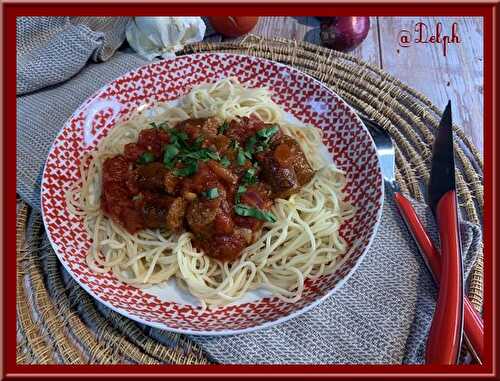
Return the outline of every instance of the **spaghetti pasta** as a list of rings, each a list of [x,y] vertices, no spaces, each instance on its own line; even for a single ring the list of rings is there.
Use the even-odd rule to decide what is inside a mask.
[[[80,164],[81,179],[67,192],[67,203],[71,212],[83,220],[93,243],[86,257],[87,265],[96,273],[112,272],[120,281],[139,287],[146,287],[175,278],[179,285],[198,298],[203,308],[234,302],[251,290],[263,288],[285,301],[293,303],[301,298],[305,280],[333,272],[347,249],[347,244],[338,233],[342,221],[354,214],[354,207],[343,201],[342,190],[345,184],[345,174],[321,156],[322,142],[321,131],[315,127],[286,122],[283,111],[271,99],[271,93],[265,88],[247,89],[231,77],[212,84],[207,84],[197,87],[175,104],[169,103],[156,105],[154,114],[149,110],[138,112],[126,121],[117,125],[99,142],[97,149],[87,154]],[[108,158],[121,153],[125,145],[137,140],[140,132],[154,123],[167,123],[170,127],[185,119],[215,116],[221,120],[238,118],[255,115],[265,123],[278,123],[285,134],[292,136],[298,142],[310,165],[316,172],[312,180],[297,193],[286,199],[276,199],[271,209],[277,222],[265,222],[260,238],[244,250],[236,261],[222,262],[208,256],[193,247],[191,232],[173,234],[162,229],[148,229],[132,234],[103,214],[100,205],[103,162]]]

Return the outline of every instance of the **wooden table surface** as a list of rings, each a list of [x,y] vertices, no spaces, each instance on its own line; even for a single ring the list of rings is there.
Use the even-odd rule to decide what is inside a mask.
[[[483,22],[482,17],[370,17],[371,25],[369,33],[365,41],[350,53],[392,74],[397,78],[427,96],[436,106],[444,108],[449,98],[452,102],[454,123],[461,127],[482,154],[483,150]],[[261,17],[258,23],[251,33],[266,37],[282,37],[306,41],[319,44],[319,21],[314,17]],[[441,43],[414,43],[406,47],[400,46],[399,42],[404,30],[411,31],[414,40],[419,34],[415,29],[418,22],[425,23],[420,27],[427,36],[421,35],[427,41],[432,34],[436,35],[436,26],[440,22],[442,26],[441,36],[452,36],[452,24],[457,22],[456,31],[460,42],[447,44],[446,57]],[[224,40],[221,36],[208,33],[210,40]]]

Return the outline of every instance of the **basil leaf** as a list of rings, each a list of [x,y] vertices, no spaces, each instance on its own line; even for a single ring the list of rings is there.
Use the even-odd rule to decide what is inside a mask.
[[[137,162],[140,164],[146,164],[154,161],[155,158],[153,153],[148,151],[146,151],[138,158]]]
[[[174,145],[170,144],[165,147],[165,149],[163,159],[163,163],[167,166],[171,167],[173,165],[172,161],[177,154],[179,153],[179,149]]]
[[[220,164],[224,167],[227,168],[230,164],[230,160],[225,156],[220,160]]]
[[[257,142],[257,140],[256,136],[251,136],[251,137],[247,139],[246,146],[247,147],[245,147],[248,152],[254,152],[255,146]]]
[[[174,175],[176,176],[183,177],[190,176],[197,172],[198,168],[198,165],[196,161],[192,161],[186,166],[182,168],[174,170]]]
[[[243,150],[239,149],[238,151],[236,160],[238,165],[244,165],[244,164],[246,161],[245,155]]]
[[[209,150],[210,149],[200,149],[202,150],[193,151],[182,155],[182,159],[184,160],[188,159],[203,160],[213,159],[214,160],[220,160],[220,156],[219,156],[218,152]]]
[[[259,137],[268,139],[269,138],[275,134],[279,129],[279,127],[275,125],[271,127],[262,129],[257,132],[256,135]]]
[[[197,149],[201,148],[201,146],[204,140],[204,136],[200,136],[198,137],[197,137],[194,143],[194,145]]]
[[[254,168],[249,168],[245,173],[242,179],[242,182],[246,184],[253,184],[256,182],[256,178],[255,173],[256,175],[256,169]]]
[[[269,144],[271,137],[279,131],[279,127],[275,124],[274,126],[266,128],[260,130],[253,136],[247,139],[246,148],[249,153],[253,153],[260,152],[267,148]]]
[[[219,156],[218,152],[209,150],[207,150],[206,154],[208,158],[212,159],[213,160],[219,161],[220,160],[220,156]]]
[[[242,204],[236,204],[235,207],[235,213],[241,216],[250,217],[269,222],[273,222],[273,223],[277,221],[275,216],[272,213],[260,210],[256,208],[250,207],[246,205]]]
[[[220,126],[218,130],[218,134],[224,134],[224,133],[229,127],[229,123],[226,121],[225,120],[221,126]]]
[[[198,160],[202,160],[205,156],[204,152],[201,150],[197,151],[195,151],[182,154],[181,160],[186,161],[190,161],[190,159]]]
[[[168,130],[169,136],[170,134],[171,143],[179,146],[180,147],[186,147],[186,142],[188,139],[188,137],[186,133],[182,131],[176,130],[175,128],[171,128],[173,129]]]
[[[240,185],[238,188],[236,196],[236,203],[239,204],[240,202],[240,198],[242,193],[246,192],[247,188],[244,186]]]
[[[208,199],[214,199],[218,197],[219,197],[219,192],[218,188],[210,188],[212,189],[208,189],[206,192],[202,192],[203,197],[204,196]]]

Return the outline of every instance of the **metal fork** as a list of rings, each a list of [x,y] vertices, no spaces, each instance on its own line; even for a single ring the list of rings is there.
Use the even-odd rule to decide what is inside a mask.
[[[391,188],[395,192],[399,192],[399,187],[396,181],[395,174],[395,149],[390,135],[377,124],[364,116],[359,116],[368,129],[371,135],[374,140],[379,157],[382,173],[385,181]]]

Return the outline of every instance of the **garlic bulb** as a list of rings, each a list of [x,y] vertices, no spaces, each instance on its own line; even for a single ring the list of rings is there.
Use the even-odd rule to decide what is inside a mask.
[[[197,42],[203,40],[206,27],[201,17],[135,17],[129,21],[126,31],[126,36],[130,45],[138,54],[150,61],[156,57],[168,58],[175,57],[175,52],[181,50],[185,44]]]

